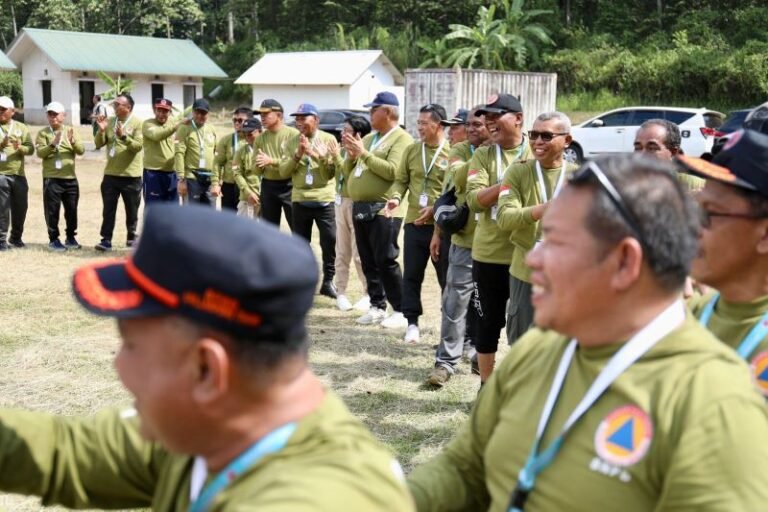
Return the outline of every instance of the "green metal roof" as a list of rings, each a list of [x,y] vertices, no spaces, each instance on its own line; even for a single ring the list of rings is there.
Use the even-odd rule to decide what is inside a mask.
[[[0,70],[16,70],[16,66],[15,65],[3,52],[0,52]]]
[[[101,71],[107,73],[126,73],[198,76],[214,78],[226,78],[227,74],[191,40],[187,40],[63,31],[28,28],[24,28],[23,32],[64,71]]]

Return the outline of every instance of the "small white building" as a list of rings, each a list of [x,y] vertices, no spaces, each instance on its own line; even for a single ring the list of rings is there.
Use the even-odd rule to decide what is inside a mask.
[[[381,50],[363,50],[359,51],[326,51],[267,53],[236,80],[236,84],[252,85],[253,107],[258,107],[262,100],[269,98],[279,100],[288,114],[302,103],[311,103],[320,109],[360,109],[380,91],[389,91],[395,93],[403,104],[404,96],[404,77]]]
[[[16,66],[4,53],[0,51],[0,71],[11,71],[16,70]]]
[[[23,28],[8,48],[8,57],[21,69],[23,86],[23,102],[25,121],[31,124],[44,124],[46,120],[45,106],[51,101],[59,101],[66,107],[68,119],[74,124],[89,124],[88,118],[92,109],[92,97],[107,90],[109,86],[96,73],[100,71],[111,77],[132,80],[134,84],[131,94],[135,101],[134,113],[141,118],[151,117],[154,98],[166,97],[181,108],[190,106],[196,97],[202,96],[202,78],[227,78],[226,74],[191,40],[172,39]]]

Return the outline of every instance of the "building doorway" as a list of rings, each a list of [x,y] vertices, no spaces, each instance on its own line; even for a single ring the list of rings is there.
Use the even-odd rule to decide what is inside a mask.
[[[185,109],[192,106],[196,97],[196,89],[195,85],[183,85],[183,101]]]
[[[152,96],[151,97],[152,104],[154,107],[154,104],[157,99],[161,99],[165,97],[164,92],[164,84],[160,83],[151,83],[151,92]]]
[[[95,93],[95,81],[85,81],[81,80],[79,83],[79,118],[81,126],[91,124],[90,116],[93,110],[92,100]]]

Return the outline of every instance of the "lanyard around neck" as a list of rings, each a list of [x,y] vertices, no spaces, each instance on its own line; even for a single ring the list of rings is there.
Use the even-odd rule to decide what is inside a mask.
[[[431,161],[429,167],[427,167],[426,160],[426,143],[422,142],[421,152],[422,160],[422,164],[424,172],[425,180],[426,185],[426,180],[434,167],[437,160],[440,155],[442,150],[446,142],[444,138],[435,152]]]
[[[194,121],[191,121],[191,125],[192,125],[195,131],[198,141],[200,149],[200,155],[203,156],[204,154],[205,149],[204,144],[204,139],[203,135],[200,134],[200,129],[199,129]],[[202,126],[203,130],[204,130],[205,126]]]
[[[254,466],[264,457],[282,450],[286,445],[297,427],[297,423],[289,423],[274,430],[251,446],[220,472],[216,476],[209,484],[205,486],[199,496],[195,497],[191,496],[190,512],[203,512],[207,511],[217,495],[219,494],[237,478]]]
[[[57,145],[55,146],[55,150],[58,152],[62,143],[64,138],[63,127],[61,129],[62,134]],[[56,131],[50,126],[49,125],[49,129],[52,133],[54,140],[56,136]]]
[[[541,192],[542,203],[548,202],[549,200],[546,190],[546,185],[544,180],[541,166],[539,161],[536,161],[535,166],[539,184],[540,194]],[[559,177],[556,185],[553,191],[552,198],[553,200],[557,196],[564,182],[564,180],[567,160],[563,159],[563,161]]]
[[[119,120],[117,116],[115,116],[113,127],[114,138],[112,144],[112,148],[116,148],[115,147],[117,143],[117,139],[116,130]],[[124,122],[120,122],[123,127],[125,127],[130,121],[132,117],[132,112],[131,114]]]
[[[380,133],[376,132],[373,137],[371,146],[368,152],[373,152],[383,143],[386,138],[398,128],[398,126],[396,126],[391,129],[383,136],[379,139]]]
[[[756,349],[760,343],[768,334],[768,311],[763,315],[740,343],[736,350],[739,356],[747,361],[751,355]],[[699,319],[702,326],[707,327],[713,313],[716,305],[720,297],[720,293],[716,293],[704,308]]]
[[[496,163],[497,179],[497,183],[501,183],[506,172],[509,167],[518,160],[520,159],[525,149],[525,136],[523,136],[522,141],[516,154],[508,165],[503,165],[507,162],[503,162],[501,146],[498,144],[495,145],[496,149]]]
[[[509,512],[521,512],[528,496],[534,488],[537,475],[553,462],[571,429],[576,423],[600,397],[609,386],[626,370],[662,339],[685,321],[685,306],[681,300],[677,300],[638,332],[617,351],[597,377],[566,421],[558,435],[546,449],[540,452],[539,447],[545,430],[563,385],[578,344],[575,338],[571,340],[562,356],[539,421],[533,446],[525,465],[518,475],[518,481],[512,496],[509,508]]]
[[[11,121],[8,125],[8,127],[5,131],[1,125],[0,128],[0,135],[3,139],[7,135],[9,136],[11,133],[13,128],[14,122],[12,119]]]

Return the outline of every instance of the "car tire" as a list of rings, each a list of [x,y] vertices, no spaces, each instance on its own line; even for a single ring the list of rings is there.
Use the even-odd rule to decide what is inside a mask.
[[[566,161],[573,163],[581,163],[583,160],[583,151],[581,147],[576,143],[572,142],[569,146],[565,148],[564,153]]]

